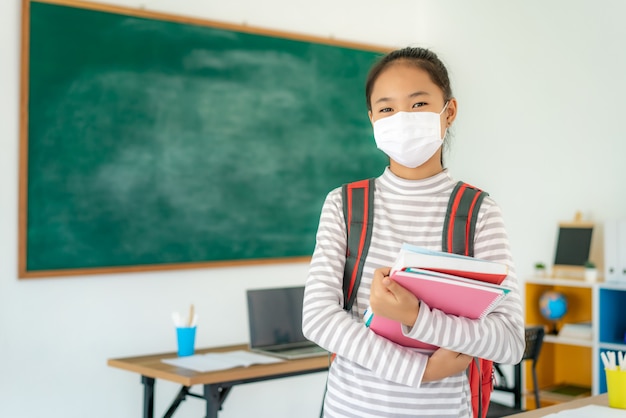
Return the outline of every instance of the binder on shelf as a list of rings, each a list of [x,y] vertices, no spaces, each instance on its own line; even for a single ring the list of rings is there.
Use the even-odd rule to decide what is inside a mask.
[[[607,220],[604,225],[604,277],[606,282],[621,283],[626,283],[626,220]]]

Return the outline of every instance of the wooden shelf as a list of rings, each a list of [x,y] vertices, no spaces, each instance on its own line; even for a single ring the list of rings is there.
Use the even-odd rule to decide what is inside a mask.
[[[561,337],[557,335],[545,335],[544,339],[544,343],[549,343],[562,344],[578,346],[589,347],[593,347],[593,341],[586,339],[580,339]]]
[[[557,277],[530,277],[525,284],[525,316],[527,325],[543,325],[549,330],[555,325],[543,317],[539,309],[539,299],[542,293],[548,291],[556,291],[564,294],[568,303],[568,310],[562,319],[556,323],[558,330],[565,323],[571,323],[592,321],[592,339],[566,338],[551,334],[546,335],[537,366],[537,372],[540,389],[565,382],[575,385],[591,388],[591,395],[606,393],[606,381],[599,354],[604,351],[626,351],[626,315],[622,314],[626,303],[626,284],[602,282],[587,282],[581,279]],[[532,379],[528,378],[531,372],[529,363],[525,368],[525,391],[532,391]],[[542,404],[561,403],[558,396],[540,395]],[[535,407],[533,397],[525,396],[527,410]]]
[[[530,325],[544,325],[549,329],[553,326],[552,322],[545,319],[541,314],[539,307],[539,300],[542,294],[547,291],[556,291],[564,294],[567,299],[568,305],[567,312],[560,321],[557,321],[557,329],[560,329],[563,323],[570,323],[588,321],[592,320],[592,296],[593,284],[586,282],[574,280],[560,279],[538,279],[526,282],[525,302],[526,310],[526,323]]]
[[[542,402],[551,403],[555,403],[568,402],[580,398],[591,396],[591,386],[583,386],[566,383],[562,383],[541,389],[540,390],[540,398]]]
[[[559,277],[531,277],[526,280],[526,284],[536,284],[550,286],[556,286],[579,287],[591,288],[598,283],[585,281],[582,279],[578,279]]]
[[[541,407],[575,398],[546,392],[545,388],[555,387],[566,382],[571,385],[591,388],[593,379],[592,366],[594,340],[585,339],[569,338],[551,334],[546,334],[537,365],[537,374],[540,390]],[[556,324],[559,330],[564,323],[571,323],[591,321],[593,316],[593,293],[595,284],[582,280],[566,278],[535,278],[527,279],[525,286],[525,306],[526,324],[531,325],[543,325],[549,330],[555,325],[550,321],[546,320],[541,314],[539,307],[539,300],[542,294],[547,291],[555,291],[565,295],[568,305],[567,313]],[[525,391],[532,391],[531,367],[528,363],[525,372]],[[532,396],[526,396],[526,409],[533,409],[537,407]]]

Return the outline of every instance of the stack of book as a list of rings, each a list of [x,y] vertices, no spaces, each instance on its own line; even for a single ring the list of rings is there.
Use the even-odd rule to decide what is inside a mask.
[[[404,243],[390,272],[390,278],[412,292],[417,298],[425,303],[432,309],[438,309],[448,314],[473,319],[482,319],[500,304],[511,291],[500,285],[508,274],[508,266],[504,264],[443,252],[429,250]],[[376,333],[404,346],[425,349],[437,349],[435,346],[404,336],[399,322],[375,315],[368,308],[364,318],[366,325]]]
[[[575,339],[592,340],[592,325],[590,321],[585,322],[571,323],[565,323],[562,327],[558,334],[559,337]]]

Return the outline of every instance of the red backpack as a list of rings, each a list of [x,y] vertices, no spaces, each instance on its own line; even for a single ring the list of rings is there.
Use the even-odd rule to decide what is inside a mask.
[[[350,311],[354,302],[371,239],[373,221],[374,179],[367,179],[343,185],[342,190],[344,216],[346,220],[347,236],[347,251],[343,282],[344,310]],[[487,193],[463,182],[458,182],[453,191],[448,203],[443,232],[443,251],[470,256],[474,255],[474,233],[480,205]],[[478,418],[485,418],[493,389],[493,362],[483,359],[475,358],[468,368],[468,376],[472,397],[473,417]]]

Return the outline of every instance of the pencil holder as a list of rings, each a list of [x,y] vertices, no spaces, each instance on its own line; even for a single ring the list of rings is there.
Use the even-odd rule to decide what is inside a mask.
[[[607,382],[609,406],[615,408],[626,409],[626,370],[619,370],[619,368],[614,370],[605,369]]]
[[[177,344],[178,348],[177,353],[179,357],[186,356],[194,355],[196,327],[179,327],[176,329],[177,333]]]

